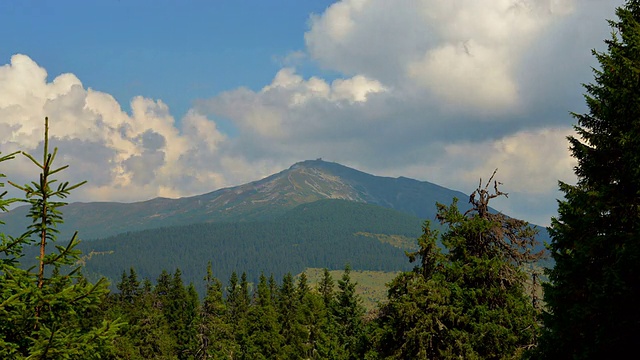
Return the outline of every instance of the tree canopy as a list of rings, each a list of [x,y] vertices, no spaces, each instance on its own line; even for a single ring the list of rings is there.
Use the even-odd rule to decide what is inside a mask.
[[[512,358],[535,346],[535,337],[537,329],[537,312],[525,286],[528,277],[522,266],[539,260],[543,253],[534,251],[536,242],[534,230],[524,221],[511,218],[501,213],[491,212],[488,205],[491,198],[508,195],[499,190],[497,181],[493,182],[493,193],[489,188],[493,175],[484,187],[480,184],[469,200],[473,207],[463,214],[459,211],[456,198],[450,206],[439,204],[437,218],[446,228],[440,237],[427,220],[423,228],[423,234],[418,240],[419,250],[407,254],[411,262],[421,260],[412,272],[402,273],[390,284],[387,303],[381,305],[377,331],[374,338],[380,357],[396,359],[418,358],[441,359],[457,358],[474,359],[493,359]],[[442,243],[444,252],[436,245],[439,239]]]
[[[542,358],[588,359],[597,358],[621,358],[634,353],[637,337],[640,332],[640,312],[637,307],[640,294],[640,194],[640,0],[630,0],[616,11],[618,21],[609,21],[612,31],[611,39],[606,40],[607,51],[593,53],[600,66],[594,71],[594,82],[584,85],[588,113],[575,114],[577,136],[569,137],[570,149],[577,162],[575,170],[578,180],[576,184],[559,183],[565,197],[559,204],[557,218],[552,219],[550,251],[556,265],[548,273],[550,281],[545,287],[544,298],[548,308],[543,321],[545,325],[538,356]]]

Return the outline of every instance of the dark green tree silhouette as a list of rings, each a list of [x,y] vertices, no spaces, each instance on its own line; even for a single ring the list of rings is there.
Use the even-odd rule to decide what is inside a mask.
[[[560,188],[564,193],[564,200],[559,202],[558,217],[552,220],[550,250],[556,266],[548,272],[550,282],[545,287],[544,299],[547,305],[542,336],[537,357],[552,359],[561,358],[570,359],[625,358],[636,352],[636,345],[640,328],[640,312],[637,307],[640,296],[640,190],[640,13],[640,0],[630,0],[616,11],[618,21],[609,21],[612,31],[612,38],[605,41],[608,49],[603,53],[592,51],[599,63],[599,69],[593,69],[595,82],[585,85],[588,114],[572,114],[577,120],[577,137],[569,137],[570,149],[578,164],[574,169],[578,179],[576,186],[560,182]]]

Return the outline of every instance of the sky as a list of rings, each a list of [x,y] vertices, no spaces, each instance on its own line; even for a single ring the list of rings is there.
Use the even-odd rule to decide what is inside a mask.
[[[321,158],[381,176],[414,178],[470,193],[497,168],[496,176],[509,199],[495,199],[492,205],[507,214],[546,226],[557,211],[558,181],[576,182],[566,137],[573,134],[571,112],[586,112],[582,84],[593,82],[592,68],[598,68],[591,49],[602,51],[611,31],[606,20],[615,18],[615,9],[623,0],[342,0],[277,0],[195,1],[146,0],[44,1],[0,1],[0,153],[21,150],[41,155],[44,116],[50,117],[51,144],[59,148],[58,163],[71,165],[59,177],[68,182],[89,181],[70,196],[69,201],[139,201],[159,197],[173,198],[196,195],[261,179],[303,160]],[[17,183],[31,181],[38,172],[28,160],[21,158],[0,165],[0,170]]]

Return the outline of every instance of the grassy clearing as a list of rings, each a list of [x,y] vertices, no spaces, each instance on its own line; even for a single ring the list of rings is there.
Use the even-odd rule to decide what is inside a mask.
[[[363,304],[367,310],[374,310],[379,301],[386,299],[387,295],[387,289],[386,284],[390,282],[399,272],[365,271],[361,271],[351,270],[350,276],[352,281],[357,283],[356,290],[363,300]],[[323,274],[323,269],[319,268],[307,268],[305,272],[308,278],[309,283],[312,288],[317,288],[317,285]],[[331,270],[330,273],[333,279],[336,283],[336,291],[337,289],[337,282],[343,275],[343,270]]]

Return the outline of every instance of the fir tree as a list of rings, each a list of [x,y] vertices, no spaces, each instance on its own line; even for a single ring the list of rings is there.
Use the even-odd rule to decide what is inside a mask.
[[[276,309],[271,297],[269,286],[267,282],[267,278],[261,274],[257,290],[257,294],[255,301],[248,314],[248,327],[250,346],[248,353],[248,357],[252,359],[278,359],[278,357],[283,340],[280,334]]]
[[[322,296],[323,302],[326,308],[329,309],[333,308],[333,303],[335,298],[334,289],[335,283],[328,269],[324,267],[322,278],[321,278],[318,286],[318,290],[321,296]]]
[[[213,276],[211,262],[209,262],[205,278],[206,286],[206,292],[201,309],[197,336],[199,344],[196,358],[201,359],[227,359],[236,351],[231,331],[231,327],[225,320],[226,306],[223,299],[223,292],[221,282]]]
[[[283,358],[288,359],[296,359],[301,357],[304,351],[302,346],[304,333],[304,330],[299,322],[298,313],[300,302],[293,279],[292,273],[286,273],[283,279],[278,296],[278,311],[280,327],[280,333],[284,341],[284,345],[282,350]]]
[[[231,330],[235,345],[235,350],[230,357],[236,359],[243,359],[247,358],[248,335],[247,332],[247,315],[249,306],[248,299],[248,288],[246,284],[246,275],[242,276],[245,280],[239,283],[237,274],[234,270],[229,280],[229,284],[227,288],[227,315],[226,322],[231,325]]]
[[[318,285],[318,293],[323,305],[320,309],[324,308],[325,312],[325,317],[317,319],[320,325],[318,339],[315,344],[318,352],[318,358],[323,359],[342,359],[346,357],[346,351],[341,347],[338,339],[337,324],[337,320],[335,310],[336,306],[335,291],[334,292],[335,283],[328,269],[324,267],[322,276]]]
[[[440,239],[447,253],[442,254],[437,247],[438,233],[432,230],[428,221],[423,228],[423,234],[418,240],[419,249],[415,252],[407,254],[412,262],[420,258],[420,263],[412,272],[402,273],[389,285],[389,302],[382,306],[373,338],[379,353],[384,357],[396,359],[415,358],[451,359],[455,358],[476,359],[498,359],[519,357],[525,350],[534,346],[537,323],[537,313],[525,289],[527,278],[522,265],[537,261],[543,254],[535,251],[535,232],[526,222],[489,211],[489,200],[505,194],[498,190],[498,183],[494,181],[494,192],[487,189],[493,177],[484,186],[480,185],[469,200],[473,207],[464,214],[458,210],[456,198],[450,206],[439,204],[437,218],[446,228]]]
[[[198,296],[195,289],[191,284],[187,289],[184,286],[180,269],[176,269],[171,282],[163,311],[166,320],[170,327],[172,337],[176,340],[176,352],[179,359],[187,359],[194,356],[197,347],[196,342],[196,328],[195,323],[198,312]]]
[[[71,185],[67,182],[59,182],[51,176],[63,170],[68,166],[52,167],[58,151],[49,152],[48,119],[45,120],[43,160],[39,161],[29,154],[22,153],[41,170],[39,179],[23,186],[11,183],[26,194],[23,201],[30,205],[29,216],[33,222],[22,236],[15,238],[2,236],[2,244],[0,250],[0,358],[13,359],[88,359],[106,357],[114,351],[113,343],[118,327],[122,325],[117,322],[97,319],[93,324],[85,320],[101,308],[108,292],[108,285],[104,277],[93,285],[81,276],[80,269],[76,264],[80,254],[75,248],[79,241],[76,233],[65,246],[56,245],[57,225],[63,222],[60,208],[67,203],[60,200],[66,198],[71,191],[84,183]],[[36,271],[21,269],[16,261],[22,256],[22,248],[34,244],[40,249]],[[7,199],[0,203],[0,209],[6,205]],[[55,245],[53,253],[48,245]]]
[[[630,0],[616,11],[618,20],[609,22],[612,29],[612,38],[606,41],[607,52],[593,52],[600,65],[598,69],[593,69],[595,82],[585,85],[588,114],[572,114],[577,120],[577,137],[569,137],[570,149],[578,164],[574,169],[578,179],[576,186],[560,182],[560,188],[564,193],[564,200],[559,201],[558,216],[552,220],[550,250],[556,265],[548,272],[550,283],[546,284],[544,296],[548,311],[543,319],[545,325],[537,357],[553,359],[558,358],[570,359],[625,358],[636,352],[635,346],[640,332],[640,312],[637,307],[640,294],[640,187],[640,76],[640,0]]]
[[[349,264],[346,264],[342,278],[338,282],[338,292],[336,296],[336,302],[333,310],[336,322],[336,327],[338,339],[341,347],[345,352],[344,359],[361,359],[364,353],[363,344],[365,333],[364,328],[363,317],[365,310],[362,304],[362,300],[356,292],[357,283],[352,282],[350,276],[351,269]]]

